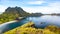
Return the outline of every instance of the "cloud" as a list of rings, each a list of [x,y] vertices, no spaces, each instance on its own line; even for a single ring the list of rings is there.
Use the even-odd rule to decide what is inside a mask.
[[[32,1],[28,2],[28,4],[41,4],[46,2],[43,1]]]
[[[0,5],[0,12],[4,12],[7,7],[2,5]]]
[[[54,7],[60,7],[60,2],[56,2],[52,3],[49,3],[49,6]]]
[[[57,0],[35,0],[35,1],[32,1],[33,0],[27,1],[28,0],[24,1],[24,3],[21,1],[21,3],[20,2],[16,2],[14,1],[14,2],[4,1],[2,2],[3,3],[3,5],[0,4],[0,12],[4,12],[5,10],[8,6],[13,6],[14,7],[16,4],[17,6],[21,6],[26,12],[32,13],[33,12],[33,13],[36,13],[36,12],[41,12],[41,13],[60,13],[60,1]],[[11,1],[11,0],[10,0]],[[4,3],[3,2],[4,2]],[[19,3],[19,4],[18,4]],[[23,3],[23,4],[22,3]],[[38,5],[39,5],[39,6]]]
[[[41,6],[33,7],[35,6],[31,7],[21,7],[26,11],[31,13],[35,13],[37,12],[40,13],[38,12],[44,13],[48,13],[46,14],[51,13],[60,13],[60,2],[52,2],[54,3],[49,3],[49,5],[47,6]]]

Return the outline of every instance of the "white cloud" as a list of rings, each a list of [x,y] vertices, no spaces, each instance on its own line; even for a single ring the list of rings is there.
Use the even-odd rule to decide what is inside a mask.
[[[4,12],[7,7],[2,5],[0,5],[0,12]]]
[[[59,2],[55,2],[53,3],[49,3],[49,5],[47,6],[41,6],[37,7],[39,6],[35,7],[21,7],[26,11],[32,13],[40,12],[43,13],[60,13],[60,3]]]
[[[49,3],[49,6],[54,7],[60,7],[60,2],[56,2],[52,3]]]
[[[28,7],[22,7],[24,10],[30,13],[34,12],[33,13],[39,12],[44,13],[60,13],[60,2],[53,2],[51,3],[47,3],[50,5],[46,6],[42,6],[30,7],[32,6]],[[32,4],[41,4],[46,2],[42,1],[37,1],[31,2],[31,1],[27,3],[30,4],[28,3]],[[0,12],[4,12],[7,7],[2,5],[0,5]]]
[[[31,13],[37,13],[35,12],[40,13],[38,12],[45,13],[50,13],[48,8],[46,7],[34,7],[36,8],[28,7],[24,7],[23,9],[28,12]]]
[[[28,4],[41,4],[46,2],[43,1],[32,1],[28,2]]]

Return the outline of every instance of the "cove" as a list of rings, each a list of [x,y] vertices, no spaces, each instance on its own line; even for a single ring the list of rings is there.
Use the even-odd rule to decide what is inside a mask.
[[[0,27],[0,31],[3,31],[0,33],[2,33],[15,28],[22,25],[31,21],[34,23],[37,28],[44,28],[49,25],[55,25],[59,27],[60,27],[60,16],[56,16],[44,15],[46,16],[34,17],[28,17],[20,21],[12,23],[5,25],[4,25]]]

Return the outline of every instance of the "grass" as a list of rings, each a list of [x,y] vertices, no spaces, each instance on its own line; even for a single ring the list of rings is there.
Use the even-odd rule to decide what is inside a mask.
[[[53,26],[50,25],[43,29],[38,29],[34,28],[34,23],[33,22],[29,22],[21,26],[11,30],[4,33],[2,34],[60,34],[60,29],[57,27],[53,25]]]

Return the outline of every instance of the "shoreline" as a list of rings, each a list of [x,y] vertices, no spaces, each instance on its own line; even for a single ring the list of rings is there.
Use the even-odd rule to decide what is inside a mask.
[[[0,26],[1,26],[5,24],[11,24],[9,23],[17,22],[17,20],[13,20],[13,21],[6,22],[2,24],[0,24]]]

